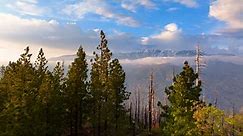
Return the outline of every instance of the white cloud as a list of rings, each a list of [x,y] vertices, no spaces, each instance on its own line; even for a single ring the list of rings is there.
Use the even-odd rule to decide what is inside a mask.
[[[36,4],[38,3],[38,0],[19,0],[19,1],[31,3]]]
[[[170,64],[177,65],[181,65],[181,63],[185,61],[185,60],[189,62],[189,64],[194,64],[195,62],[195,57],[145,57],[147,58],[142,58],[133,60],[125,59],[120,60],[120,61],[122,64],[133,65],[157,65],[169,63]],[[211,61],[217,61],[228,62],[233,63],[238,65],[242,65],[243,61],[243,58],[239,56],[225,56],[217,55],[214,55],[210,56],[203,56],[203,60],[206,64],[207,63]]]
[[[243,52],[242,48],[243,46],[243,15],[243,1],[241,0],[216,0],[212,2],[211,2],[209,14],[209,16],[218,20],[225,23],[224,25],[219,27],[212,31],[214,33],[220,37],[222,41],[218,44],[215,46],[221,46],[225,47],[225,50],[230,51],[237,54]]]
[[[136,2],[133,2],[125,0],[126,1],[122,1],[121,3],[121,7],[132,12],[136,12],[137,4]]]
[[[23,52],[23,50],[26,46],[30,46],[31,50],[38,52],[39,48],[43,48],[47,57],[58,56],[68,54],[74,54],[79,46],[82,45],[88,54],[93,52],[96,48],[99,43],[99,29],[96,28],[84,31],[80,29],[78,25],[74,24],[62,24],[55,20],[44,20],[31,18],[26,19],[14,15],[8,14],[0,13],[0,19],[1,17],[0,26],[0,61],[5,60],[14,60],[18,58],[19,54]],[[127,51],[131,51],[140,47],[138,38],[134,37],[130,34],[119,32],[121,33],[113,33],[112,35],[106,34],[107,38],[109,42],[109,48],[114,52]],[[7,52],[7,54],[2,52]]]
[[[170,57],[147,57],[145,58],[137,59],[133,60],[125,59],[120,60],[120,61],[122,64],[137,65],[154,65],[165,64],[169,62],[170,62],[170,60],[174,58]]]
[[[99,28],[95,28],[95,29],[92,30],[97,33],[101,31]]]
[[[197,0],[165,0],[163,1],[170,2],[174,2],[179,3],[188,7],[193,8],[198,7],[198,5]]]
[[[152,36],[151,38],[161,40],[172,40],[176,38],[177,38],[177,37],[181,31],[181,29],[179,29],[175,23],[169,23],[171,24],[167,24],[164,28],[164,29],[160,34]]]
[[[180,8],[173,7],[171,8],[169,8],[165,11],[169,12],[173,12],[178,10]]]
[[[169,23],[171,24],[166,24],[168,25],[164,26],[164,29],[158,34],[147,37],[142,37],[141,41],[143,45],[150,44],[156,42],[166,42],[177,39],[179,37],[182,30],[178,28],[177,24],[173,23]]]
[[[47,9],[42,7],[40,7],[36,4],[38,4],[38,1],[36,0],[18,0],[13,3],[10,3],[6,5],[8,7],[20,13],[20,14],[35,15],[33,16],[41,15],[45,13]]]
[[[156,6],[156,4],[151,0],[137,0],[141,3],[140,4],[147,8],[155,8]]]
[[[156,8],[156,4],[151,0],[122,0],[121,3],[121,7],[127,10],[134,12],[136,12],[136,9],[139,7],[137,6],[142,6],[148,9],[154,9]]]
[[[239,33],[233,32],[235,33],[226,33],[228,34],[227,36],[225,31],[224,34],[219,35],[211,34],[193,35],[188,35],[182,32],[182,30],[174,23],[170,23],[165,26],[161,32],[154,35],[147,36],[143,37],[141,37],[140,42],[142,45],[146,45],[145,47],[149,48],[164,49],[183,50],[190,49],[194,49],[194,47],[199,41],[202,46],[203,44],[202,49],[209,53],[227,53],[238,54],[242,53],[241,47],[243,47],[243,35]]]
[[[228,26],[228,27],[236,29],[243,29],[243,1],[241,0],[216,0],[211,3],[210,8],[209,16],[213,17],[218,20],[225,22]]]
[[[107,19],[109,19],[115,21],[119,24],[125,25],[128,26],[135,27],[139,26],[139,22],[138,22],[133,18],[129,16],[123,14],[119,14],[115,12],[112,6],[107,4],[106,2],[98,0],[84,0],[84,1],[74,4],[66,6],[63,11],[64,13],[70,16],[76,17],[80,19],[82,19],[86,14],[91,13],[98,15]]]
[[[85,49],[89,50],[90,48],[94,49],[97,44],[98,36],[95,32],[87,32],[81,31],[77,25],[72,25],[66,24],[62,25],[55,20],[51,20],[29,19],[25,19],[9,14],[0,13],[0,19],[1,17],[0,26],[0,48],[9,51],[9,54],[14,51],[18,51],[22,52],[23,48],[29,45],[31,49],[38,50],[38,48],[44,48],[47,56],[51,57],[52,56],[58,56],[61,54],[73,54],[80,44],[84,44]],[[6,56],[4,58],[4,54],[1,54],[1,58],[8,59],[10,57]],[[17,55],[11,55],[12,57]],[[90,46],[93,45],[93,47]]]
[[[67,22],[66,24],[70,25],[74,25],[78,24],[74,21],[70,21],[72,22]]]

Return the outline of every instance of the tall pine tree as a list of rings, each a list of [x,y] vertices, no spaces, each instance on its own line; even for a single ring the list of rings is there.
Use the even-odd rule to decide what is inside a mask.
[[[197,133],[194,128],[196,127],[195,124],[195,120],[193,117],[193,115],[196,109],[196,107],[200,102],[199,98],[201,90],[200,85],[200,83],[197,87],[195,84],[195,80],[197,79],[198,75],[194,73],[193,69],[189,66],[187,60],[184,64],[183,70],[180,74],[175,77],[174,76],[173,84],[169,87],[165,89],[165,93],[167,94],[169,102],[169,106],[164,106],[164,110],[167,113],[163,114],[166,118],[162,128],[163,130],[164,135],[185,136],[192,136],[197,135]]]
[[[117,59],[111,60],[112,54],[108,47],[108,42],[105,37],[104,31],[100,31],[100,43],[97,48],[99,53],[94,52],[95,57],[92,61],[91,77],[90,86],[93,106],[92,111],[93,113],[92,120],[94,135],[118,135],[118,128],[122,131],[121,127],[125,125],[126,112],[123,104],[125,100],[129,98],[129,93],[125,91],[125,73],[122,67]]]
[[[34,86],[38,92],[37,93],[37,97],[36,101],[37,103],[35,107],[36,107],[36,113],[34,113],[36,125],[36,130],[42,132],[38,134],[48,135],[48,126],[50,125],[49,122],[49,109],[50,101],[49,103],[50,98],[51,82],[49,71],[46,69],[48,68],[47,63],[48,62],[47,59],[46,59],[42,48],[41,48],[38,53],[37,58],[34,64],[35,72],[35,84]]]
[[[93,120],[94,133],[98,135],[106,135],[108,126],[108,119],[106,115],[108,112],[108,105],[107,105],[109,94],[108,71],[109,63],[111,59],[111,55],[112,55],[109,49],[108,48],[107,43],[108,43],[105,37],[105,35],[103,31],[101,31],[100,34],[100,39],[101,39],[100,43],[97,48],[100,51],[99,54],[94,53],[95,56],[94,61],[92,64],[91,75],[91,81],[90,85],[91,89],[91,92],[93,99],[94,106],[93,107],[94,117],[92,118]],[[101,129],[105,131],[102,132]]]
[[[125,72],[120,64],[118,59],[114,59],[109,65],[109,80],[110,86],[109,86],[111,94],[111,98],[109,102],[110,102],[112,110],[113,111],[111,115],[111,123],[114,128],[110,128],[108,129],[115,130],[113,133],[115,135],[125,135],[124,130],[125,129],[129,127],[125,126],[129,123],[128,122],[126,119],[127,118],[126,111],[124,104],[125,100],[127,100],[129,97],[130,93],[126,91],[125,82]]]
[[[66,86],[67,84],[66,93],[68,97],[67,103],[69,108],[70,126],[70,134],[75,136],[79,135],[83,135],[80,133],[84,130],[82,128],[84,124],[87,120],[88,107],[87,106],[87,101],[89,98],[87,79],[87,75],[88,69],[87,70],[88,65],[86,61],[86,55],[82,47],[81,46],[78,50],[77,55],[77,59],[76,57],[70,66],[70,67],[68,72]]]
[[[4,108],[1,114],[0,120],[6,123],[3,127],[0,135],[33,135],[38,135],[35,126],[36,124],[34,116],[36,108],[36,101],[37,91],[34,87],[35,83],[34,68],[30,60],[32,55],[29,52],[29,46],[25,50],[25,51],[17,61],[18,62],[10,62],[5,71],[1,81],[2,85],[0,89],[6,91],[7,95],[7,100],[4,106]]]

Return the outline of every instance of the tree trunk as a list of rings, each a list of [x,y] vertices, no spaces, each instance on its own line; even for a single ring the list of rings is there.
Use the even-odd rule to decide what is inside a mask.
[[[83,102],[81,99],[80,106],[80,115],[79,113],[80,117],[79,121],[80,120],[78,127],[79,126],[81,134],[80,132],[81,136],[83,131],[83,125],[82,127],[83,123]]]
[[[74,127],[74,136],[78,136],[78,104],[75,104],[75,115],[74,124],[75,122]]]
[[[48,108],[49,106],[47,102],[46,107],[46,136],[49,136],[48,132],[49,134],[49,112]]]
[[[70,136],[73,136],[73,121],[72,116],[73,112],[71,107],[70,116]]]
[[[96,135],[100,136],[101,130],[101,105],[99,105],[98,108],[98,133],[97,131],[98,134]]]

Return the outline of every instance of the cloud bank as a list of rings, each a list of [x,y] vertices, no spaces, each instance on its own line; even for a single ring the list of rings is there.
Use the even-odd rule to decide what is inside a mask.
[[[137,21],[133,18],[129,16],[122,14],[115,13],[112,6],[101,0],[84,0],[84,1],[77,3],[68,5],[67,4],[63,10],[64,13],[70,16],[74,16],[74,18],[84,18],[85,15],[89,13],[92,13],[100,16],[114,21],[120,24],[128,26],[135,27],[139,26],[139,22]]]

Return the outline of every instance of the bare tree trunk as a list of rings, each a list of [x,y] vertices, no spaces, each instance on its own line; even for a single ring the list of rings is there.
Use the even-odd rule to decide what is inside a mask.
[[[147,118],[147,109],[145,105],[144,116],[144,125],[145,123],[144,127],[146,130],[148,125]]]
[[[135,120],[134,118],[135,122],[136,125],[137,121],[137,112],[138,108],[137,110],[138,104],[137,95],[137,91],[135,91]]]
[[[152,99],[153,95],[152,97],[153,93],[153,72],[150,76],[150,80],[149,91],[149,132],[151,132],[152,124]]]
[[[142,103],[142,105],[141,114],[142,112],[141,117],[141,121],[143,128],[144,126],[144,108]]]
[[[130,106],[129,111],[130,112],[129,115],[130,126],[132,126],[132,102],[130,102]]]
[[[140,93],[138,89],[138,111],[137,109],[138,114],[137,112],[138,116],[137,121],[139,125],[140,121]]]

